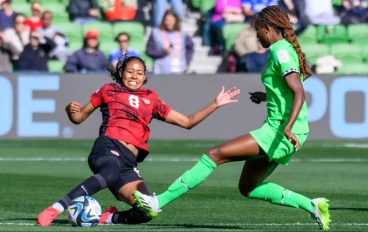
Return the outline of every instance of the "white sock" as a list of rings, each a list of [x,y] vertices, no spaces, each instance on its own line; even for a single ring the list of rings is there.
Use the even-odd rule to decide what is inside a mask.
[[[59,210],[60,214],[61,213],[64,211],[64,207],[58,202],[57,202],[53,204],[52,207],[53,208]]]
[[[112,214],[114,213],[110,214],[106,220],[107,225],[108,224],[112,224],[112,218],[114,214]]]

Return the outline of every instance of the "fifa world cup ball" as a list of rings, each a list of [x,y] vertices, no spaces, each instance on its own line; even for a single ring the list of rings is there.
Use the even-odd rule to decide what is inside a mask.
[[[100,219],[101,213],[101,208],[99,204],[93,197],[87,196],[82,196],[74,199],[69,206],[67,210],[67,216],[69,221],[73,226],[86,227],[93,227],[98,225]]]

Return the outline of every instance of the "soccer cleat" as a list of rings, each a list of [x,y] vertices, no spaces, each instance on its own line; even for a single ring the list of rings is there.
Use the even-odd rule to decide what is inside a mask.
[[[43,211],[39,214],[37,220],[39,225],[42,226],[46,227],[50,225],[58,216],[60,213],[60,211],[56,209],[51,206],[49,206]]]
[[[157,216],[162,210],[160,209],[157,197],[156,197],[154,193],[153,196],[147,195],[140,192],[136,190],[136,191],[133,192],[133,196],[139,208],[146,212],[147,216],[151,217],[152,218]]]
[[[118,209],[114,206],[111,206],[107,208],[103,214],[102,212],[102,214],[99,221],[99,225],[109,224],[106,221],[110,215],[115,213],[117,210]]]
[[[329,208],[329,204],[327,199],[323,198],[317,198],[312,200],[314,207],[312,214],[311,213],[312,218],[316,219],[319,226],[321,230],[325,230],[326,231],[330,229],[329,226],[331,221],[330,219]]]

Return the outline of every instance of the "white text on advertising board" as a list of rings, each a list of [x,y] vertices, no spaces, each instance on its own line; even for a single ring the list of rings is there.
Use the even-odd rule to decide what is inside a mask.
[[[59,136],[59,123],[55,121],[33,121],[33,113],[38,113],[45,114],[54,113],[56,109],[56,99],[37,99],[33,98],[33,91],[55,91],[59,90],[59,76],[44,76],[40,77],[34,76],[19,76],[17,79],[17,89],[14,89],[11,83],[7,78],[0,76],[0,100],[1,98],[0,106],[2,110],[0,117],[0,136],[6,135],[16,125],[16,135],[20,137],[55,137]],[[17,102],[15,102],[14,93],[16,93]]]

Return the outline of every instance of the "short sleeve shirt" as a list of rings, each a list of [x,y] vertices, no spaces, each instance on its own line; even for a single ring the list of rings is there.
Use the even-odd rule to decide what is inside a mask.
[[[296,73],[300,73],[300,68],[297,53],[291,44],[284,39],[273,44],[270,48],[270,56],[262,71],[261,76],[262,81],[266,89],[267,101],[267,111],[268,113],[267,120],[271,125],[279,130],[283,130],[288,122],[294,98],[292,92],[284,79],[286,75],[294,72]],[[305,101],[292,129],[292,132],[298,134],[304,134],[309,132],[307,113],[307,106]],[[298,77],[303,80],[302,73]]]
[[[147,142],[149,138],[150,132],[149,124],[153,118],[161,120],[165,120],[171,110],[170,106],[166,104],[158,97],[157,93],[152,90],[142,88],[137,91],[132,91],[119,84],[111,83],[105,85],[90,96],[90,101],[95,108],[99,107],[103,118],[99,134],[107,136],[113,139],[124,141],[137,147],[140,151],[137,158],[137,162],[142,162],[149,152]]]

